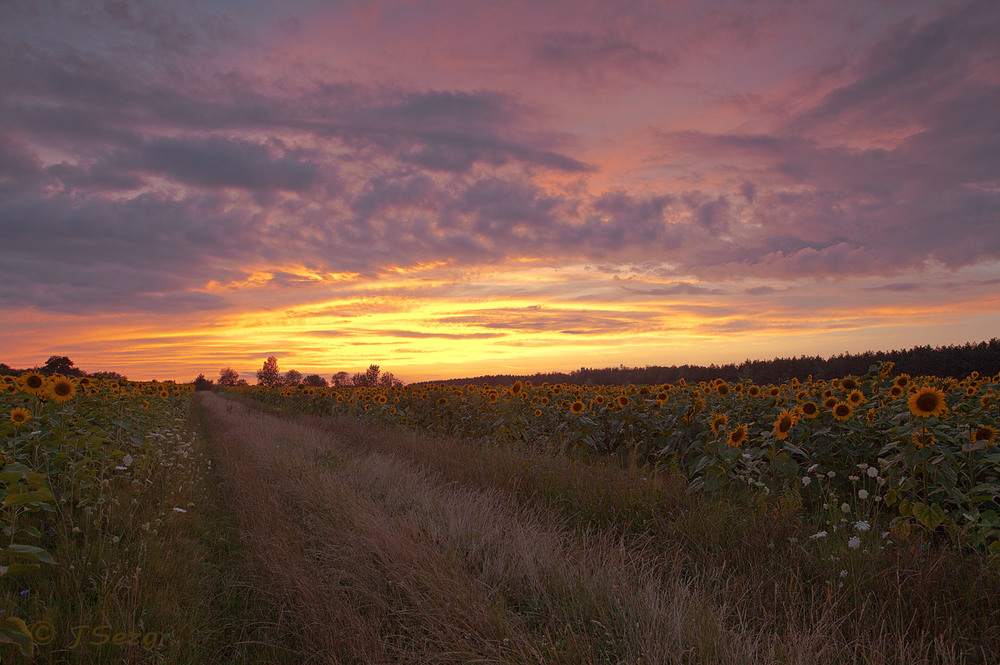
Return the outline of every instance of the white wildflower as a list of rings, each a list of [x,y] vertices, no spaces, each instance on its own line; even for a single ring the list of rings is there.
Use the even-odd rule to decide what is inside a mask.
[[[188,512],[184,509],[179,507],[174,507],[173,510],[175,512],[180,513],[184,513]]]
[[[803,476],[801,479],[803,486],[808,486],[812,481],[812,479],[808,476]]]
[[[851,512],[851,506],[847,503],[846,502],[841,504],[840,508],[842,512],[846,514]]]
[[[823,530],[816,533],[811,536],[810,535],[810,539],[817,539],[824,538],[828,535],[827,531]]]
[[[869,467],[866,473],[871,478],[875,478],[879,475],[878,470],[874,467]]]
[[[869,496],[868,490],[862,489],[858,491],[858,498],[862,500],[866,500]]]
[[[864,532],[869,531],[871,525],[866,521],[860,521],[855,524],[856,531]]]
[[[860,538],[857,536],[852,536],[848,541],[848,546],[853,549],[856,549],[860,547]]]

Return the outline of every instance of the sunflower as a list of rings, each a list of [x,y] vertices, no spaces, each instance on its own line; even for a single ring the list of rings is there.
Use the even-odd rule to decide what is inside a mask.
[[[617,404],[622,408],[626,407],[630,404],[630,400],[627,396],[623,394],[618,396],[617,400]]]
[[[730,391],[730,388],[728,384],[724,382],[721,382],[716,385],[715,389],[717,394],[721,396],[729,395]]]
[[[522,392],[523,388],[523,385],[521,381],[516,381],[511,387],[510,391],[512,395],[516,395]]]
[[[77,390],[76,385],[73,380],[66,377],[58,377],[53,382],[50,389],[51,397],[52,401],[61,403],[72,399],[76,394]]]
[[[727,445],[735,447],[741,447],[748,439],[748,427],[745,423],[738,426],[730,432],[727,438]]]
[[[16,425],[22,424],[30,419],[31,415],[29,411],[20,407],[14,407],[9,413],[9,419]]]
[[[997,437],[997,430],[990,426],[986,425],[981,425],[974,430],[973,437],[974,442],[984,441],[988,445],[993,444]]]
[[[857,389],[858,385],[855,379],[851,377],[848,377],[841,379],[840,384],[842,388],[846,391],[851,391]]]
[[[794,413],[784,409],[779,415],[774,424],[773,432],[776,439],[782,440],[786,439],[790,430],[795,424],[797,420]]]
[[[829,397],[823,401],[823,406],[828,409],[832,409],[839,401],[833,397]]]
[[[759,386],[754,385],[749,388],[747,392],[750,397],[756,397],[760,395],[761,390]]]
[[[847,396],[847,401],[851,403],[854,407],[864,403],[866,401],[864,395],[860,390],[854,389]]]
[[[534,411],[534,415],[535,417],[539,417],[542,415],[542,411],[541,410],[536,408]]]
[[[904,388],[910,385],[910,375],[904,373],[899,375],[895,380],[895,385]]]
[[[728,423],[728,416],[725,414],[713,414],[713,415],[710,421],[710,425],[712,433],[717,435],[720,428]]]
[[[835,418],[840,421],[847,421],[853,414],[853,409],[851,405],[845,402],[838,402],[833,406],[832,411]]]
[[[810,419],[816,418],[819,414],[819,407],[814,401],[807,401],[800,405],[799,409],[805,418]]]
[[[575,414],[581,414],[585,409],[585,404],[581,401],[577,400],[572,403],[570,407],[570,411]]]
[[[908,401],[908,406],[911,413],[915,416],[921,417],[938,416],[943,415],[945,408],[945,395],[941,390],[931,387],[925,387],[919,389],[911,395]]]
[[[978,386],[971,385],[967,387],[965,394],[968,398],[976,395],[979,391]]]
[[[890,390],[889,393],[892,398],[897,398],[901,396],[904,392],[904,390],[901,386],[897,385],[893,385]]]
[[[914,445],[917,449],[921,449],[927,446],[935,444],[935,437],[929,432],[922,432],[914,431],[911,436],[911,439]]]
[[[446,397],[443,396],[438,398],[437,403],[440,406],[447,405],[448,401]]]
[[[18,377],[18,383],[22,391],[37,395],[45,390],[46,383],[46,379],[41,373],[33,372],[27,372]]]
[[[605,395],[599,394],[594,397],[593,402],[597,404],[598,405],[603,405],[606,401]]]
[[[668,399],[668,394],[665,392],[660,391],[662,392],[658,392],[656,396],[656,400],[661,403],[665,403]]]

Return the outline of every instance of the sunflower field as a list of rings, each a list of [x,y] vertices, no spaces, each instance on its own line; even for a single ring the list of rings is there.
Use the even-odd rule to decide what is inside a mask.
[[[107,551],[129,535],[122,532],[120,515],[135,511],[150,478],[165,462],[161,455],[166,432],[178,431],[178,422],[187,414],[190,386],[83,379],[27,372],[18,377],[0,377],[0,544],[0,647],[11,648],[30,658],[36,643],[45,644],[56,638],[45,633],[47,626],[85,622],[92,612],[103,617],[115,602],[113,590],[104,594],[101,579],[113,581],[115,572],[108,569]]]
[[[721,381],[643,386],[534,385],[519,381],[507,387],[423,385],[395,388],[242,387],[231,390],[282,409],[307,414],[344,416],[369,422],[471,438],[482,443],[543,447],[567,454],[618,458],[625,466],[684,475],[689,492],[713,492],[729,488],[748,490],[763,504],[781,512],[800,512],[815,519],[817,528],[847,522],[904,540],[917,531],[960,548],[983,551],[1000,561],[1000,447],[996,444],[1000,414],[1000,376],[981,377],[974,373],[963,380],[894,374],[892,364],[871,367],[867,374],[827,381],[795,380],[776,385]]]

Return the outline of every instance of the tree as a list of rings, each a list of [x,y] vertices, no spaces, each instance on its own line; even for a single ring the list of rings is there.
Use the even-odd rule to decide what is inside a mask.
[[[212,390],[213,382],[205,377],[205,376],[202,372],[194,381],[194,386],[196,391]]]
[[[220,376],[218,382],[218,386],[234,386],[238,385],[239,377],[239,373],[230,367],[227,367],[220,370]]]
[[[328,383],[325,378],[317,374],[312,374],[307,376],[303,379],[303,383],[307,386],[314,387],[327,387]]]
[[[282,379],[282,385],[289,386],[296,386],[302,383],[302,373],[296,370],[292,369],[286,372]]]
[[[340,371],[332,376],[332,381],[331,386],[338,387],[347,386],[351,385],[351,379],[349,374],[345,371]]]
[[[126,376],[114,371],[100,371],[89,374],[90,378],[101,380],[110,380],[127,381],[127,376]]]
[[[67,376],[83,376],[83,371],[75,367],[75,363],[66,356],[56,356],[54,355],[49,357],[44,366],[39,370],[41,374],[50,375],[57,373]]]
[[[269,387],[281,386],[282,378],[278,366],[277,359],[273,356],[269,356],[260,370],[257,371],[258,385]]]
[[[392,372],[385,372],[378,378],[378,385],[385,387],[392,388],[403,387],[403,382],[395,377]]]
[[[373,387],[378,385],[380,370],[379,365],[371,364],[365,373],[356,373],[352,378],[353,385],[361,387]]]

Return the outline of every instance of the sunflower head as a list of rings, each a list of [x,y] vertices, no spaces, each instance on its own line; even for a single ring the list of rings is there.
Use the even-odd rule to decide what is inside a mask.
[[[523,383],[520,381],[515,381],[511,387],[510,391],[512,395],[516,395],[521,393],[523,389]]]
[[[904,394],[904,390],[901,386],[897,385],[893,385],[890,390],[889,393],[892,398],[897,398]]]
[[[717,384],[715,388],[717,394],[721,396],[729,395],[730,391],[730,388],[728,384],[724,382],[720,382],[722,383]]]
[[[973,442],[985,441],[986,445],[991,445],[996,441],[997,435],[997,430],[990,426],[986,425],[981,425],[973,430]]]
[[[800,405],[799,409],[805,418],[810,419],[816,418],[819,414],[819,407],[814,401],[807,401]]]
[[[570,407],[570,411],[575,414],[580,414],[585,410],[585,406],[583,402],[579,400],[577,400],[572,403]]]
[[[914,445],[918,449],[922,449],[927,446],[935,444],[935,437],[929,432],[914,431],[911,436],[911,439]]]
[[[759,396],[761,391],[760,387],[756,385],[751,385],[747,392],[749,396],[754,397]]]
[[[745,424],[741,424],[732,430],[727,437],[727,445],[735,447],[741,447],[748,439],[748,426]]]
[[[44,376],[36,372],[24,372],[18,379],[18,383],[22,391],[37,395],[45,390],[47,381]]]
[[[30,419],[31,415],[29,411],[20,407],[14,407],[9,413],[9,419],[16,425],[22,424]]]
[[[725,414],[713,414],[710,423],[711,430],[713,434],[718,434],[721,427],[725,426],[728,422],[728,416]]]
[[[773,430],[775,438],[782,440],[786,439],[789,432],[796,422],[796,417],[794,412],[783,410],[774,423]]]
[[[908,406],[910,411],[914,416],[921,417],[939,416],[943,414],[946,407],[945,402],[945,395],[941,390],[931,387],[925,387],[919,389],[912,394],[908,401]]]
[[[851,405],[845,402],[837,402],[832,408],[832,412],[835,418],[839,421],[847,421],[853,414],[853,409]]]
[[[865,402],[865,398],[863,394],[860,390],[854,389],[848,394],[847,399],[848,402],[855,406],[857,406]]]
[[[63,402],[71,400],[76,395],[77,389],[76,385],[72,379],[65,377],[58,377],[53,382],[50,388],[50,396],[53,402]]]
[[[622,408],[627,407],[630,403],[630,399],[625,395],[623,394],[618,396],[617,400],[617,404]]]
[[[857,381],[852,377],[846,377],[840,380],[841,387],[846,391],[856,390],[858,387]]]

